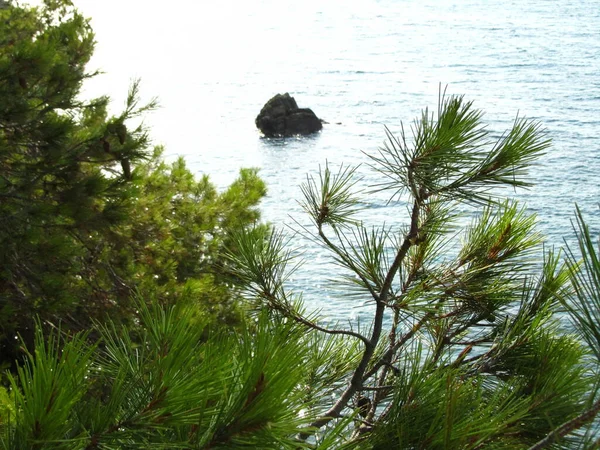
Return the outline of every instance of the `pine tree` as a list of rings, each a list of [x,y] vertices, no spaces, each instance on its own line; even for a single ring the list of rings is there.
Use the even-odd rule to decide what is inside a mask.
[[[47,0],[39,9],[9,4],[0,11],[0,205],[0,364],[12,364],[24,347],[31,347],[34,336],[34,319],[37,315],[44,326],[75,330],[87,329],[95,319],[113,318],[128,322],[135,320],[135,307],[130,299],[138,291],[150,301],[174,302],[181,296],[194,297],[199,313],[230,324],[240,321],[231,279],[224,274],[222,253],[231,231],[257,222],[259,215],[256,206],[266,191],[255,169],[242,169],[240,176],[225,192],[219,193],[206,177],[197,181],[181,159],[170,166],[161,161],[161,150],[151,148],[147,131],[139,122],[140,116],[156,107],[156,101],[139,104],[139,82],[133,82],[122,114],[108,116],[108,96],[84,102],[78,98],[82,82],[96,75],[84,69],[94,49],[94,37],[88,21],[66,0]]]
[[[37,332],[35,349],[15,376],[10,375],[14,409],[0,416],[0,447],[8,449],[43,448],[85,449],[162,448],[262,448],[266,449],[306,448],[293,437],[308,420],[299,418],[304,403],[303,392],[296,387],[304,378],[303,359],[308,355],[310,347],[303,345],[301,333],[289,324],[271,321],[267,315],[262,315],[252,327],[233,336],[226,328],[204,335],[205,324],[198,322],[192,308],[181,306],[163,308],[140,302],[140,327],[133,338],[129,328],[111,324],[101,327],[97,346],[90,344],[84,333],[64,341],[59,329],[46,336]]]
[[[542,237],[535,229],[535,219],[514,201],[501,200],[499,186],[527,187],[527,167],[551,145],[539,124],[520,118],[495,142],[482,121],[482,113],[463,97],[442,95],[435,115],[426,110],[413,124],[411,142],[402,130],[399,139],[389,132],[385,147],[369,158],[381,181],[373,190],[389,193],[389,203],[407,203],[407,227],[365,226],[356,215],[367,203],[357,179],[357,168],[340,166],[336,173],[327,164],[317,178],[309,176],[302,186],[303,206],[315,228],[301,227],[300,234],[322,245],[342,271],[336,286],[358,305],[370,304],[370,320],[364,325],[338,328],[302,311],[301,297],[286,288],[286,278],[298,268],[287,238],[281,233],[241,233],[238,239],[239,252],[230,255],[236,273],[248,286],[247,295],[259,308],[268,308],[312,333],[332,335],[357,344],[359,351],[342,378],[330,381],[337,387],[335,401],[324,401],[311,411],[315,418],[301,440],[350,417],[354,423],[345,430],[345,447],[450,449],[479,448],[528,448],[553,433],[561,438],[589,422],[599,410],[596,403],[598,354],[590,361],[588,349],[597,344],[597,301],[584,299],[600,291],[600,278],[580,280],[575,274],[576,263],[562,264],[559,253],[541,251]],[[574,275],[580,300],[571,310],[589,345],[562,329],[559,311],[570,294],[569,281]],[[462,226],[458,212],[473,204],[479,208],[470,225]],[[562,423],[575,423],[565,432],[559,431]],[[598,271],[587,263],[587,273]]]

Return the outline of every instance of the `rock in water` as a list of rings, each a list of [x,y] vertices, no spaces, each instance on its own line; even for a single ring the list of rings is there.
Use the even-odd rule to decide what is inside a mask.
[[[310,108],[298,108],[296,100],[287,93],[276,95],[267,102],[261,110],[255,121],[256,126],[260,129],[263,134],[268,137],[284,137],[296,135],[306,135],[314,133],[322,129],[322,122]]]

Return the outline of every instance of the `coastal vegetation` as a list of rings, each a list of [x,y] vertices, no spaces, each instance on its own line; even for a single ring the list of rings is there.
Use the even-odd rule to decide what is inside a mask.
[[[542,125],[519,117],[500,138],[493,138],[473,102],[441,92],[437,110],[424,110],[407,132],[388,133],[385,147],[368,155],[380,183],[365,188],[356,167],[326,165],[300,187],[303,208],[313,224],[295,230],[320,245],[339,269],[335,283],[348,299],[368,307],[369,320],[341,327],[304,309],[301,294],[290,289],[287,280],[301,264],[293,237],[261,222],[258,205],[267,190],[256,169],[243,169],[232,186],[219,193],[207,176],[197,180],[181,159],[169,164],[162,160],[162,148],[154,148],[141,120],[157,103],[140,104],[138,82],[133,83],[122,114],[108,115],[109,97],[85,101],[78,99],[82,82],[96,74],[85,72],[95,41],[89,23],[68,0],[46,0],[38,9],[11,3],[0,11],[0,357],[3,370],[0,389],[0,447],[8,449],[238,448],[477,449],[599,448],[600,290],[600,250],[578,209],[574,229],[580,247],[563,251],[545,250],[533,216],[515,202],[502,198],[502,187],[529,187],[528,169],[551,145]],[[359,217],[375,190],[392,204],[407,205],[405,225],[366,226]],[[475,206],[469,225],[460,213]]]
[[[45,325],[72,331],[87,330],[94,321],[109,317],[120,324],[135,321],[135,307],[131,300],[138,291],[149,301],[169,305],[186,296],[196,303],[200,314],[231,325],[239,321],[241,313],[234,298],[234,291],[227,286],[234,282],[223,271],[223,249],[232,247],[229,233],[255,223],[259,217],[257,205],[266,190],[255,169],[243,169],[238,178],[225,192],[218,192],[207,176],[196,180],[181,158],[169,165],[161,159],[161,148],[153,148],[139,116],[157,106],[155,100],[141,106],[138,96],[139,82],[133,82],[123,112],[116,116],[107,115],[108,96],[83,102],[77,95],[83,82],[96,74],[85,72],[85,66],[92,54],[94,40],[88,21],[71,8],[68,2],[47,2],[41,9],[13,7],[1,11],[0,36],[0,245],[2,249],[0,272],[0,329],[1,363],[5,368],[21,356],[21,346],[30,347],[34,339],[36,317]]]

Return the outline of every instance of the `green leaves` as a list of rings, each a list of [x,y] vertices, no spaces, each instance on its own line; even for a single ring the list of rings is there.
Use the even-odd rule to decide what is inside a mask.
[[[513,395],[509,386],[500,387],[487,384],[484,378],[475,379],[466,376],[459,370],[445,369],[430,373],[420,372],[417,365],[414,372],[408,373],[398,381],[397,393],[374,439],[373,449],[401,448],[461,449],[486,447],[499,448],[516,448],[518,440],[511,435],[512,430],[527,413],[527,404]]]
[[[531,122],[525,119],[517,117],[512,128],[499,139],[479,168],[480,176],[488,184],[505,184],[515,186],[532,186],[525,178],[528,167],[543,154],[550,144],[550,140],[544,137],[545,133],[540,124]],[[472,183],[480,182],[473,178]]]
[[[22,353],[11,337],[20,332],[28,349],[34,344],[33,323],[36,313],[44,324],[62,322],[63,329],[82,330],[109,315],[116,321],[131,322],[133,318],[132,294],[138,290],[150,301],[174,303],[193,285],[194,299],[186,298],[216,322],[235,324],[241,317],[235,286],[224,268],[223,248],[232,246],[231,233],[256,224],[260,217],[257,206],[267,190],[256,169],[243,169],[238,179],[224,192],[218,192],[207,176],[197,180],[181,160],[168,165],[161,161],[161,148],[151,149],[148,131],[138,119],[157,107],[157,101],[141,102],[139,79],[132,82],[122,112],[114,116],[107,115],[108,96],[85,102],[77,99],[83,82],[94,74],[85,73],[85,65],[92,54],[94,41],[90,25],[67,0],[52,0],[35,9],[13,3],[0,11],[0,198],[0,321],[0,345],[5,346],[0,361],[11,363]]]
[[[257,227],[250,230],[243,230],[234,236],[234,243],[235,252],[230,250],[227,256],[230,262],[230,269],[235,277],[239,279],[249,293],[253,294],[269,302],[276,302],[280,299],[280,306],[284,307],[287,302],[287,298],[283,289],[284,283],[296,267],[287,265],[294,260],[293,250],[289,248],[289,240],[280,232],[275,232],[265,227]]]
[[[532,261],[532,253],[542,242],[542,236],[535,229],[535,216],[527,215],[523,208],[519,208],[517,204],[506,202],[495,207],[486,207],[467,229],[465,240],[458,256],[459,266],[466,266],[478,270],[486,270],[493,267],[499,270],[504,270],[508,273],[515,273],[518,268],[515,264],[526,265]],[[508,271],[506,264],[510,264]]]
[[[597,373],[600,366],[600,262],[589,230],[578,215],[580,263],[571,252],[567,266],[551,251],[540,266],[534,256],[543,240],[535,230],[535,219],[514,203],[498,201],[499,186],[527,187],[527,168],[550,144],[541,125],[520,118],[495,142],[483,122],[483,114],[461,96],[441,95],[435,114],[426,109],[411,127],[412,139],[387,132],[386,146],[370,158],[381,180],[371,187],[361,186],[357,167],[340,166],[334,171],[328,163],[301,186],[303,207],[315,228],[302,227],[302,233],[328,250],[341,271],[331,273],[347,300],[366,307],[359,324],[342,327],[304,314],[300,295],[289,291],[286,282],[299,265],[292,238],[259,222],[258,204],[267,191],[256,169],[246,169],[220,194],[206,176],[197,180],[180,159],[169,165],[161,161],[161,148],[150,151],[147,130],[130,122],[156,107],[156,102],[139,103],[139,81],[133,82],[121,115],[107,116],[107,96],[87,103],[76,99],[94,46],[92,30],[68,0],[47,0],[39,10],[13,5],[0,11],[0,273],[2,359],[11,363],[24,353],[27,361],[10,377],[10,393],[0,389],[0,431],[2,448],[276,448],[524,448],[549,435],[553,441],[585,426],[599,411]],[[390,201],[406,203],[408,213],[401,225],[364,226],[357,213],[371,203],[366,191],[387,191]],[[558,325],[559,298],[570,314],[587,348]],[[465,204],[485,206],[469,226],[459,216]],[[64,336],[58,331],[43,333],[61,321],[66,332],[95,326],[89,335]],[[240,322],[242,294],[254,307],[248,323]],[[41,318],[34,333],[33,321],[36,313]]]
[[[366,206],[355,170],[343,166],[334,174],[328,165],[302,185],[302,206],[315,225],[314,232],[301,225],[303,236],[321,244],[341,270],[332,281],[343,288],[344,299],[369,308],[359,327],[325,327],[302,315],[302,306],[285,291],[286,267],[294,255],[284,237],[276,232],[237,239],[242,251],[230,257],[233,272],[253,288],[247,292],[258,304],[315,332],[338,336],[360,345],[344,377],[329,379],[341,389],[329,408],[323,407],[312,427],[326,430],[336,420],[352,429],[344,443],[339,425],[333,425],[332,442],[348,446],[388,448],[520,448],[532,444],[561,423],[582,412],[586,390],[592,388],[590,373],[583,365],[585,354],[579,344],[558,327],[559,298],[568,292],[569,275],[575,270],[560,265],[560,258],[551,251],[539,265],[542,237],[535,229],[535,217],[513,202],[499,201],[497,186],[526,186],[527,167],[550,145],[540,125],[520,118],[494,145],[478,111],[461,96],[441,96],[436,117],[426,110],[412,127],[413,142],[409,144],[403,130],[398,139],[387,130],[387,145],[371,158],[382,179],[373,189],[389,192],[389,199],[407,203],[408,214],[403,226],[364,226],[354,213]],[[458,228],[464,203],[484,206],[469,225]],[[356,401],[361,398],[360,418],[354,414]],[[590,307],[579,312],[591,323]],[[353,425],[340,419],[352,417]]]
[[[45,337],[39,328],[36,334],[36,352],[29,355],[24,365],[18,369],[17,377],[8,375],[15,398],[15,407],[14,422],[8,428],[8,448],[30,448],[31,445],[44,443],[55,446],[67,436],[76,440],[79,436],[74,428],[73,419],[77,404],[85,395],[89,385],[88,377],[92,358],[95,348],[86,344],[86,335],[79,335],[63,343],[59,330]]]

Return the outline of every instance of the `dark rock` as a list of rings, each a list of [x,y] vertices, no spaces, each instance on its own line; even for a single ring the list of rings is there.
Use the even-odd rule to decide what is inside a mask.
[[[294,98],[287,93],[283,94],[278,94],[269,100],[261,110],[255,121],[256,126],[260,129],[263,134],[268,137],[302,135],[306,135],[314,133],[322,129],[322,122],[310,108],[298,108],[297,104]]]

